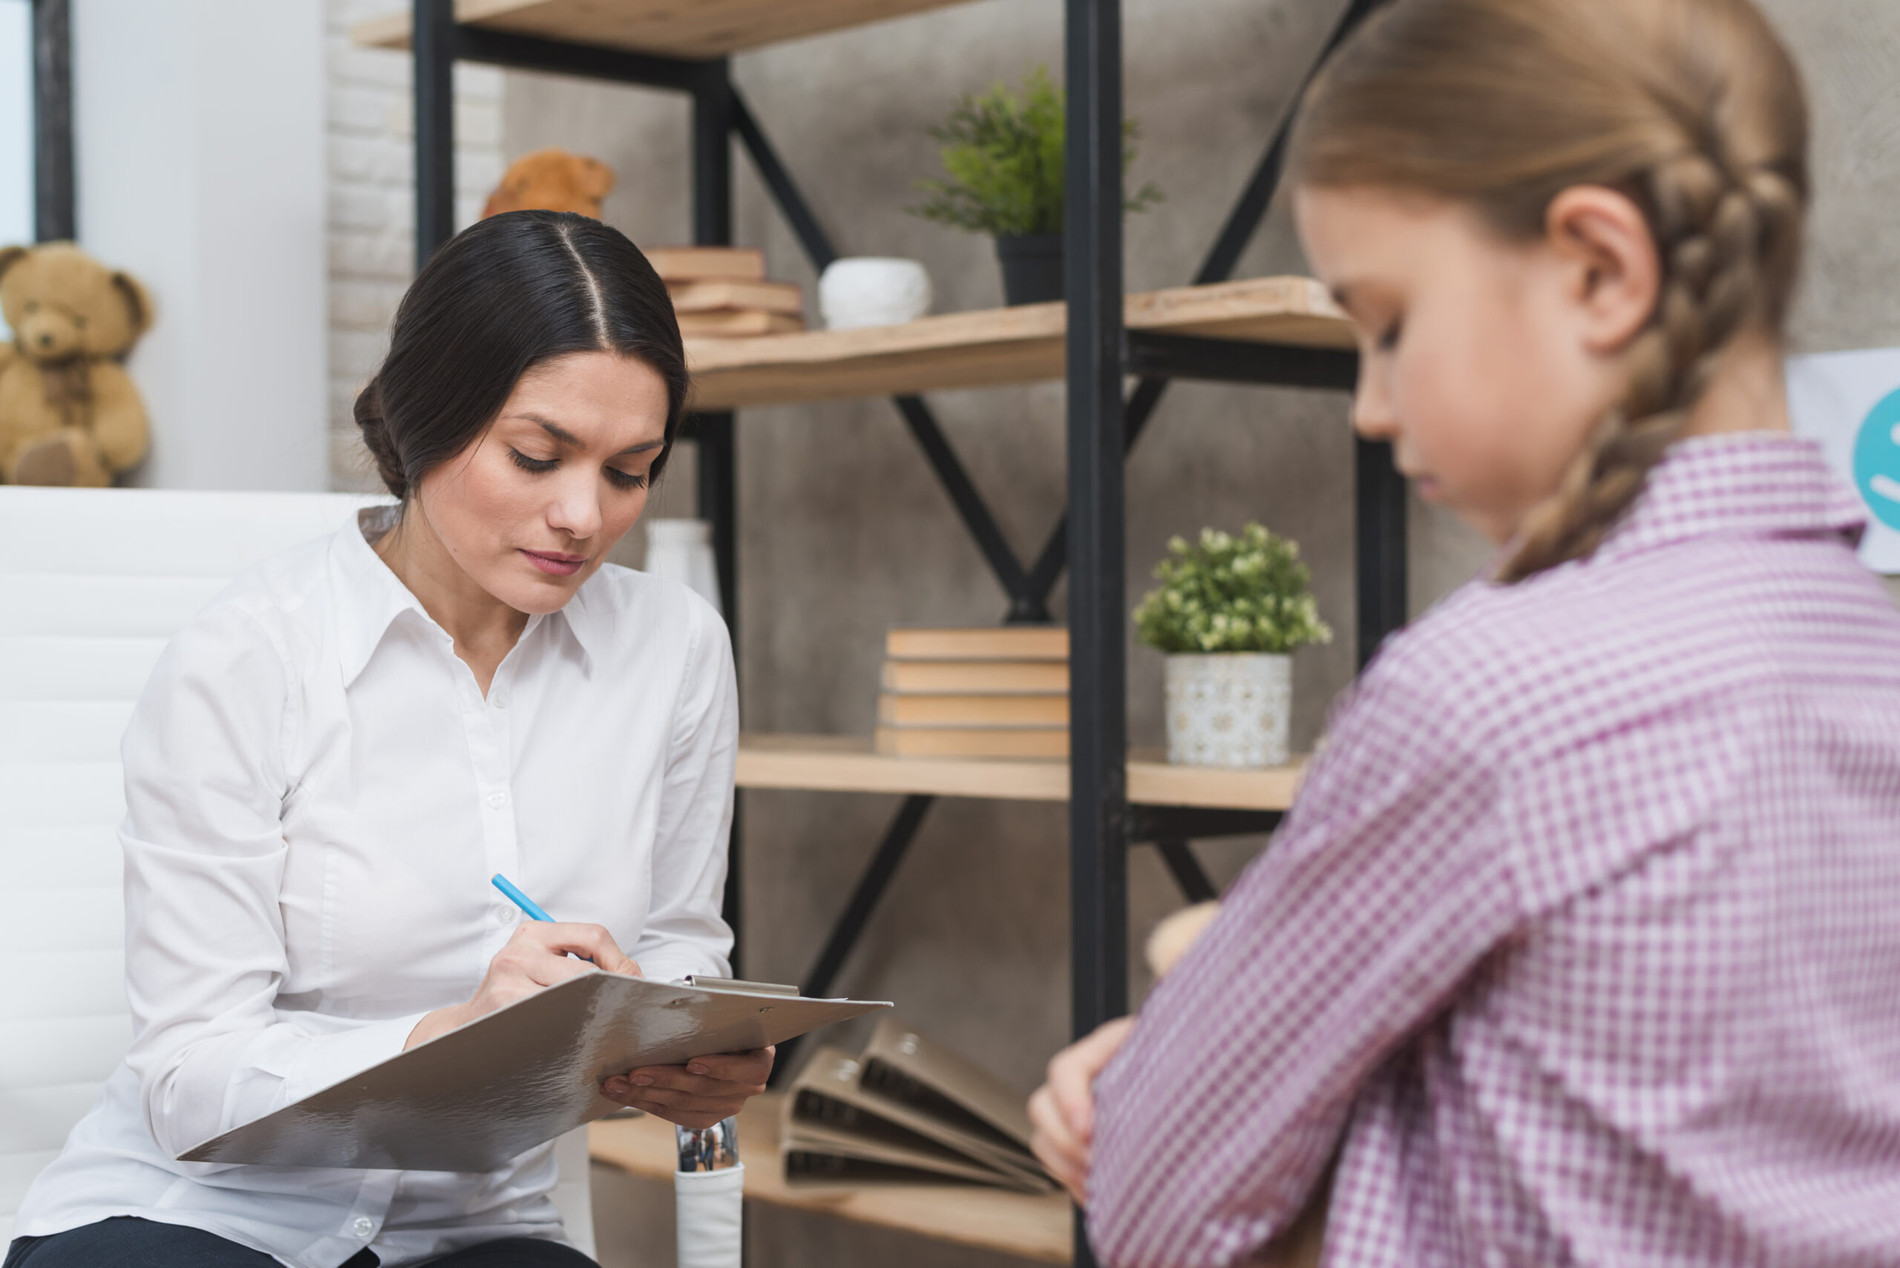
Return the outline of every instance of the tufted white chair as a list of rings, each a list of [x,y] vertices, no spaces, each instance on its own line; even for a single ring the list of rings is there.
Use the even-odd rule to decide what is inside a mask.
[[[355,510],[379,500],[352,495],[0,488],[0,901],[0,1164],[0,1254],[10,1239],[18,1204],[31,1179],[55,1155],[123,1055],[131,1034],[122,974],[121,856],[115,832],[124,811],[119,743],[132,707],[165,642],[238,573],[270,554],[333,531]],[[557,1147],[562,1179],[554,1195],[574,1244],[593,1253],[585,1129],[564,1136]]]

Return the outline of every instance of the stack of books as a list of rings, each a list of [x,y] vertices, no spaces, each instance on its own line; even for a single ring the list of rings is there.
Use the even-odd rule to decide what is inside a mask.
[[[755,248],[719,247],[663,247],[647,250],[646,255],[667,286],[674,304],[683,338],[732,338],[803,331],[803,295],[797,285],[766,280],[763,252]]]
[[[879,753],[904,756],[1065,759],[1069,754],[1068,631],[1062,627],[1010,626],[997,628],[939,629],[899,628],[888,633],[875,745]]]
[[[1051,1193],[1055,1186],[1029,1149],[1030,1128],[1023,1093],[888,1016],[881,1022],[864,1052],[857,1056],[834,1047],[819,1048],[803,1068],[785,1099],[780,1148],[788,1184],[796,1186],[966,1182],[1030,1193]]]

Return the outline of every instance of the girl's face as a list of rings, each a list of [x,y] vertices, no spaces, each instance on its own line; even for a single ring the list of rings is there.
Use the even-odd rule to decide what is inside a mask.
[[[601,565],[608,552],[637,520],[647,501],[650,470],[663,445],[669,400],[664,379],[644,362],[607,352],[593,351],[564,355],[537,365],[521,378],[491,426],[460,454],[436,466],[420,480],[417,507],[442,549],[434,554],[455,576],[441,578],[451,589],[473,586],[519,612],[531,614],[557,611]]]
[[[1641,249],[1624,224],[1604,223],[1595,211],[1619,218],[1623,211],[1600,200],[1559,233],[1527,244],[1505,243],[1460,204],[1366,188],[1299,187],[1295,195],[1296,220],[1311,263],[1356,325],[1362,359],[1352,421],[1362,436],[1393,442],[1397,465],[1427,501],[1443,503],[1499,545],[1511,540],[1528,511],[1552,493],[1597,421],[1618,401],[1625,384],[1620,355],[1647,315],[1639,262],[1616,254]],[[1647,233],[1632,205],[1638,236]]]

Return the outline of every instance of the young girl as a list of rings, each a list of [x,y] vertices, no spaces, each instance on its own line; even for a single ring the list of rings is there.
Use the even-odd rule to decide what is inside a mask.
[[[1393,443],[1402,470],[1503,548],[1493,574],[1456,594],[1386,647],[1346,701],[1282,831],[1136,1020],[1110,1026],[1058,1057],[1034,1106],[1044,1159],[1086,1199],[1096,1253],[1109,1265],[1252,1263],[1298,1214],[1336,1157],[1324,1252],[1326,1265],[1891,1265],[1900,1248],[1900,617],[1852,553],[1862,519],[1813,446],[1789,436],[1779,361],[1807,201],[1806,114],[1796,69],[1749,0],[1399,0],[1345,47],[1306,102],[1295,142],[1296,215],[1311,258],[1363,335],[1358,430]]]

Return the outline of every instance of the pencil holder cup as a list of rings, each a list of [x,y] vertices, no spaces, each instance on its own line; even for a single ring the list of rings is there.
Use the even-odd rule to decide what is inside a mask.
[[[700,519],[655,519],[647,522],[647,552],[644,571],[681,582],[708,600],[717,609],[723,609],[710,523]]]

